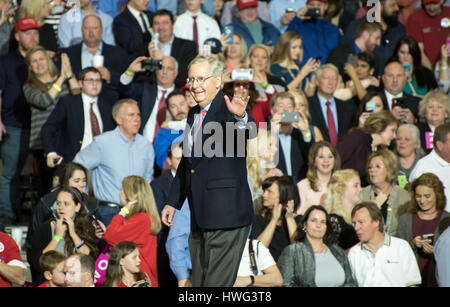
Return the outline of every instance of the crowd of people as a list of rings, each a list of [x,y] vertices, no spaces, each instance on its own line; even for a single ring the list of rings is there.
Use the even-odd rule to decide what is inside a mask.
[[[0,178],[0,286],[25,285],[44,287],[279,287],[363,287],[450,286],[450,0],[392,0],[366,1],[328,0],[83,0],[0,0],[0,151],[2,166]],[[25,243],[21,247],[3,230],[20,219],[20,172],[31,155],[39,201],[34,205]],[[32,280],[26,278],[27,267],[19,250],[25,250]]]

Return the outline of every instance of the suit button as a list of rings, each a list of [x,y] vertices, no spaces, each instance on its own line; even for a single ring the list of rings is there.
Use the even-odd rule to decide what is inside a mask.
[[[194,174],[195,172],[195,170],[193,169],[191,169],[191,174]]]

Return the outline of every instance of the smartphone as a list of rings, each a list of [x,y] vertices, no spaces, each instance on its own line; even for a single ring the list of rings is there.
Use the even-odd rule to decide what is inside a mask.
[[[234,42],[233,37],[234,33],[234,29],[233,25],[227,25],[229,26],[225,26],[223,30],[223,34],[225,34],[225,40],[230,43],[228,44],[233,44]]]
[[[320,9],[318,8],[309,8],[306,13],[305,16],[313,18],[319,18],[320,16]]]
[[[358,59],[357,55],[353,54],[349,54],[347,58],[347,63],[349,63],[351,65],[356,68],[357,67]]]
[[[296,11],[292,8],[287,8],[285,11],[285,13],[292,13]]]
[[[426,234],[422,235],[423,240],[424,239],[427,239],[431,240],[431,244],[435,243],[434,242],[434,234],[432,233],[428,233],[430,234]]]
[[[231,73],[231,79],[234,80],[246,80],[250,81],[253,80],[253,69],[233,69]]]
[[[58,158],[54,158],[53,161],[54,165],[57,166],[55,165],[60,165],[63,159],[62,157]]]
[[[401,65],[405,68],[405,71],[408,75],[411,71],[411,65],[409,63],[405,63]]]
[[[367,102],[366,103],[365,108],[366,112],[371,113],[373,113],[375,110],[376,106],[375,102],[369,101]]]
[[[300,116],[299,112],[283,112],[282,114],[281,123],[294,123],[299,121]]]

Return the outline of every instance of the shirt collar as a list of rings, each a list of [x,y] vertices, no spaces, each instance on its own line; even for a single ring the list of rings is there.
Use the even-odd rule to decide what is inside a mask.
[[[435,158],[440,165],[444,167],[446,167],[450,166],[450,163],[444,160],[435,150],[434,148],[431,153]]]
[[[92,98],[87,95],[83,93],[81,93],[81,95],[83,103],[88,104],[88,105],[92,102],[94,102],[94,106],[96,103],[97,105],[98,97]]]
[[[139,18],[140,14],[144,12],[141,12],[135,9],[129,5],[127,5],[127,7],[131,13],[131,14],[137,18]]]
[[[125,143],[130,144],[135,142],[137,134],[133,139],[134,140],[130,140],[126,138],[120,129],[120,127],[118,126],[115,128],[116,132],[120,138],[120,139],[124,141]]]
[[[386,246],[390,246],[391,242],[391,236],[389,234],[385,233],[384,234],[384,239],[383,244],[380,248],[384,245]],[[366,250],[372,253],[373,253],[368,247],[368,245],[362,242],[361,243],[361,250]]]
[[[317,96],[319,100],[322,105],[326,106],[326,102],[330,101],[328,102],[332,103],[330,104],[333,105],[335,101],[333,96],[332,98],[328,100],[325,98],[318,93],[317,92]]]
[[[85,53],[90,53],[87,47],[83,41],[82,46],[82,54]],[[98,51],[97,49],[96,55],[101,55],[102,53],[103,41],[102,41],[99,46]]]

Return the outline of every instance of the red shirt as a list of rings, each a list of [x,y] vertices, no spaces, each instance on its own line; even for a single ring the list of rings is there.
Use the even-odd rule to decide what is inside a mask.
[[[6,234],[0,231],[0,263],[4,263],[8,264],[13,265],[17,264],[23,267],[23,261],[21,257],[19,248],[13,238]],[[12,287],[12,283],[4,278],[1,274],[0,276],[0,287]]]
[[[444,6],[440,15],[433,17],[428,16],[424,10],[420,9],[411,14],[408,19],[406,25],[407,35],[416,39],[419,43],[423,43],[425,52],[432,64],[434,65],[439,59],[441,48],[450,32],[450,28],[443,28],[441,25],[441,20],[445,17],[450,18],[450,7],[446,7]]]
[[[130,241],[136,243],[139,248],[141,263],[140,269],[147,273],[151,281],[153,287],[158,287],[157,270],[157,236],[150,233],[151,221],[147,213],[137,213],[137,214],[130,216],[128,220],[125,220],[122,215],[118,214],[112,219],[105,232],[104,237],[105,241],[112,246],[122,241]]]

